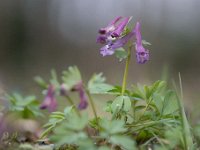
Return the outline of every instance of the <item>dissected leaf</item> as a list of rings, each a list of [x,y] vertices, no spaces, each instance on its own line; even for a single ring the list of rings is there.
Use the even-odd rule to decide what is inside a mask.
[[[62,79],[66,85],[67,87],[68,85],[68,89],[70,89],[82,80],[81,77],[81,75],[79,69],[75,66],[71,67],[70,67],[65,71],[63,71],[63,74]]]
[[[127,130],[124,126],[124,121],[122,120],[111,120],[103,119],[101,120],[100,121],[100,125],[103,129],[103,131],[105,131],[108,135],[111,134],[109,135],[115,134],[122,133],[126,131]]]
[[[131,106],[131,101],[129,97],[127,96],[120,96],[116,97],[111,106],[111,108],[113,112],[122,111],[128,112],[130,110]]]
[[[178,105],[176,97],[173,91],[168,91],[165,96],[164,99],[163,104],[162,115],[172,114],[173,113],[177,111],[178,109]]]
[[[7,99],[10,105],[9,106],[9,111],[14,113],[23,118],[30,118],[39,116],[43,116],[43,115],[39,109],[39,103],[35,96],[30,96],[24,97],[18,93],[14,93],[10,95],[7,94],[6,96],[6,100]]]
[[[106,78],[102,76],[104,75],[101,73],[97,74],[94,74],[90,80],[89,79],[88,86],[89,92],[93,94],[104,94],[109,93],[107,92],[113,89],[113,86],[106,83],[105,82]]]
[[[38,85],[45,89],[48,87],[48,84],[39,76],[35,77],[34,80],[38,83],[36,84],[40,84]]]
[[[53,68],[51,71],[51,77],[53,78],[50,79],[50,83],[56,87],[60,87],[58,86],[60,85],[57,78],[57,74],[55,70]]]
[[[71,130],[79,131],[80,130],[84,129],[88,123],[88,118],[87,114],[83,114],[81,117],[77,115],[77,114],[73,112],[72,114],[71,112],[68,116],[68,118],[70,118],[68,122],[66,123],[65,127]]]

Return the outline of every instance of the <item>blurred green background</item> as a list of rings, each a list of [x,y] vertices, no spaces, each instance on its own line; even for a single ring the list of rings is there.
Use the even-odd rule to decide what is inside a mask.
[[[124,62],[120,63],[115,57],[102,57],[99,53],[99,49],[101,45],[96,44],[96,37],[99,28],[105,26],[111,20],[118,15],[125,16],[133,16],[133,22],[139,20],[142,25],[143,38],[153,45],[147,48],[150,50],[150,61],[144,65],[140,65],[136,63],[134,54],[131,64],[129,78],[129,85],[132,83],[150,83],[161,78],[163,71],[167,68],[170,82],[173,79],[177,80],[179,71],[181,73],[183,82],[185,96],[189,103],[199,99],[200,70],[200,29],[199,31],[200,23],[200,0],[178,0],[174,1],[170,0],[127,0],[123,1],[117,0],[71,0],[42,0],[14,0],[6,1],[0,0],[0,79],[1,87],[6,90],[16,90],[20,92],[32,92],[38,89],[32,78],[38,75],[45,77],[49,77],[50,73],[50,69],[54,68],[59,72],[71,65],[77,65],[83,73],[83,77],[87,79],[95,72],[104,72],[109,83],[120,84],[122,80],[124,66]]]

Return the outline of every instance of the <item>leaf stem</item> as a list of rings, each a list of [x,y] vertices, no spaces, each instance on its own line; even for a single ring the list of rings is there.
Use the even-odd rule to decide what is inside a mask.
[[[130,45],[128,49],[128,56],[127,56],[125,68],[124,73],[122,87],[121,95],[125,95],[124,94],[126,87],[127,83],[127,79],[129,67],[131,55],[131,51],[132,45]]]
[[[81,115],[79,111],[73,101],[70,96],[67,95],[65,96],[66,98],[73,107],[74,105],[75,111],[80,118]]]
[[[86,93],[88,97],[90,103],[93,111],[93,113],[97,122],[98,125],[98,119],[97,114],[94,103],[93,99],[90,93],[86,87],[84,85]]]
[[[145,108],[143,112],[138,121],[140,121],[149,107],[149,106],[151,103],[153,99],[150,99]]]

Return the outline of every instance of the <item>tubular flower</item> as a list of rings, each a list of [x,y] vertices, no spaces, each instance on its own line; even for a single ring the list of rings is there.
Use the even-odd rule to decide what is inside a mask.
[[[125,32],[125,29],[127,25],[131,19],[131,17],[125,17],[123,20],[122,17],[117,17],[106,27],[99,30],[100,35],[97,38],[97,43],[106,44],[101,48],[100,49],[100,54],[103,56],[113,55],[115,52],[115,50],[124,46],[129,42],[134,35],[136,38],[135,46],[136,52],[136,57],[137,61],[139,64],[143,64],[149,60],[149,50],[145,49],[142,44],[142,41],[140,29],[140,24],[141,23],[137,22],[135,28],[133,28],[133,30],[129,32]]]
[[[64,96],[68,95],[69,89],[67,85],[63,83],[62,85],[61,83],[60,90],[60,95]]]
[[[104,44],[108,42],[113,40],[114,39],[111,35],[113,31],[117,29],[117,25],[116,25],[122,17],[120,16],[117,17],[109,23],[106,27],[99,29],[99,34],[100,34],[97,38],[96,42],[99,43]]]
[[[49,85],[47,92],[47,93],[43,102],[40,106],[40,109],[47,109],[51,112],[55,111],[57,107],[57,102],[55,98],[55,89],[53,85]]]
[[[126,26],[131,18],[132,17],[127,17],[122,21],[120,22],[116,29],[112,32],[111,36],[114,37],[119,37],[123,32]]]
[[[88,104],[87,99],[87,97],[84,90],[82,82],[78,82],[80,83],[76,84],[72,90],[75,91],[77,91],[79,93],[80,101],[78,105],[78,109],[82,110],[87,108]]]
[[[88,104],[86,95],[83,89],[81,89],[77,92],[79,92],[80,99],[80,103],[79,103],[78,107],[80,110],[85,109],[87,108]]]
[[[142,42],[141,34],[140,30],[140,26],[141,26],[139,22],[137,22],[135,27],[136,43],[135,47],[136,51],[136,57],[137,61],[139,64],[143,64],[147,61],[149,60],[149,51],[143,47]]]
[[[124,46],[134,34],[134,32],[130,32],[130,33],[119,39],[114,42],[111,42],[106,45],[100,49],[100,53],[104,56],[110,55],[114,54],[114,53],[116,49]]]
[[[110,32],[114,31],[116,28],[116,23],[123,17],[119,16],[117,17],[109,23],[107,27],[101,28],[99,29],[99,33],[102,34],[108,34]]]
[[[110,55],[114,54],[114,53],[116,49],[124,46],[129,40],[133,35],[133,32],[131,32],[125,35],[122,35],[128,23],[131,18],[132,17],[126,17],[122,20],[121,21],[122,17],[117,17],[116,19],[111,22],[108,26],[99,30],[100,35],[97,38],[97,43],[105,44],[107,44],[100,49],[100,53],[104,56]]]

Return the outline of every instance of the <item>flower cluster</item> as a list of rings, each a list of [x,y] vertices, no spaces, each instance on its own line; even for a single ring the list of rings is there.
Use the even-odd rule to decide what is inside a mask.
[[[71,91],[75,91],[79,93],[80,101],[78,105],[78,109],[82,110],[87,108],[88,104],[87,100],[87,96],[86,96],[82,82],[81,80],[80,82],[79,82],[70,89],[68,89],[67,85],[63,83],[62,85],[61,83],[60,90],[60,95],[65,96],[67,96],[70,90]],[[57,101],[55,97],[55,93],[56,89],[51,83],[48,87],[46,95],[43,102],[40,106],[40,109],[47,109],[51,112],[55,111],[57,107]]]
[[[115,50],[124,46],[135,36],[136,38],[136,43],[135,45],[137,62],[141,64],[142,64],[149,60],[149,51],[143,47],[142,42],[141,34],[140,30],[140,26],[141,26],[139,22],[137,22],[135,28],[131,29],[133,30],[129,32],[126,32],[127,26],[132,17],[124,17],[124,18],[120,16],[116,18],[112,21],[106,27],[99,29],[99,35],[97,38],[97,43],[105,44],[106,45],[101,48],[100,47],[100,52],[103,56],[112,55],[115,53]]]

